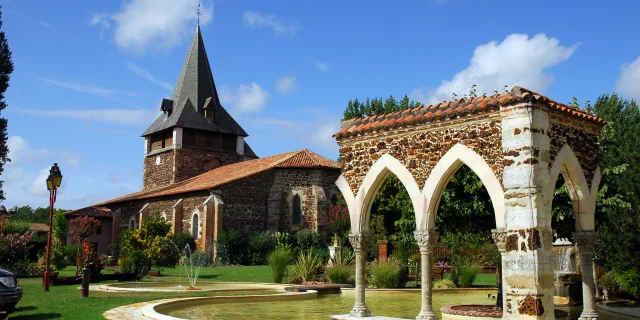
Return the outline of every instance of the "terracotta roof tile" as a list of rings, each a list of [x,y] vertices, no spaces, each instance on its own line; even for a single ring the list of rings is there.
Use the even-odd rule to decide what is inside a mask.
[[[212,189],[262,173],[275,168],[325,168],[339,170],[341,169],[340,164],[324,157],[309,150],[305,149],[276,155],[270,157],[260,158],[222,166],[181,182],[172,185],[156,188],[144,190],[98,204],[92,207],[100,207],[110,204],[158,197]]]
[[[598,125],[604,125],[605,121],[582,110],[576,109],[552,100],[547,97],[527,89],[515,86],[509,93],[497,94],[467,99],[459,99],[452,102],[447,102],[426,106],[421,106],[413,109],[368,117],[367,121],[372,125],[363,126],[364,120],[356,119],[343,122],[346,127],[333,135],[337,138],[365,132],[373,129],[414,125],[419,125],[425,122],[438,121],[499,110],[501,106],[523,102],[536,102],[545,105],[551,110],[566,114],[583,120],[593,122]]]
[[[31,230],[38,232],[44,232],[48,233],[49,232],[49,228],[47,224],[39,223],[30,223],[29,225]]]
[[[70,217],[86,216],[95,217],[112,217],[112,212],[108,208],[97,206],[91,206],[80,209],[72,211],[65,212],[63,216]]]

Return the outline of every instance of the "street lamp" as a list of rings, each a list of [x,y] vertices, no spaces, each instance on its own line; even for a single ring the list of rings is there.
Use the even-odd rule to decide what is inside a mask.
[[[46,180],[47,188],[50,192],[50,205],[49,224],[49,228],[47,244],[46,255],[46,263],[44,275],[43,282],[44,291],[49,291],[50,273],[50,260],[51,252],[52,230],[52,224],[54,208],[53,207],[56,200],[56,196],[57,188],[61,185],[62,175],[57,163],[55,163],[50,170],[50,174]]]

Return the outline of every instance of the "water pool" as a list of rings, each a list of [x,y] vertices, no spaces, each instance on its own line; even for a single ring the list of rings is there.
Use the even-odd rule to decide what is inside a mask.
[[[353,306],[355,299],[353,295],[345,294],[328,294],[326,295],[319,295],[315,298],[295,301],[276,301],[252,302],[203,300],[202,303],[181,305],[177,303],[168,308],[156,307],[157,312],[174,317],[186,319],[284,319],[327,320],[332,315],[348,313]],[[410,319],[415,319],[421,309],[421,301],[419,292],[400,292],[394,291],[393,293],[371,294],[367,293],[366,302],[373,315],[380,315]],[[433,304],[436,314],[440,317],[440,307],[453,304],[489,304],[494,302],[484,293],[439,293],[433,295]]]
[[[125,291],[142,292],[183,292],[195,292],[187,290],[189,286],[188,283],[168,282],[130,282],[126,283],[114,283],[100,286],[100,290],[106,291],[127,292]],[[275,284],[232,282],[218,282],[216,283],[208,282],[197,283],[196,287],[198,291],[205,292],[245,291],[277,291],[284,292],[284,286]]]

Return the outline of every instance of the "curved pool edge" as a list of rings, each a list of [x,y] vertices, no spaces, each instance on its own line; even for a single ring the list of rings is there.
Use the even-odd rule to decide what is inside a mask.
[[[160,302],[147,305],[141,308],[141,313],[146,319],[161,320],[184,320],[184,319],[171,316],[161,313],[161,310],[157,310],[157,308],[169,308],[178,304],[181,305],[192,305],[205,304],[212,301],[233,302],[241,301],[248,302],[259,302],[282,301],[291,301],[317,298],[317,291],[313,290],[309,290],[305,292],[293,292],[269,295],[256,295],[236,296],[214,297],[204,297],[184,298],[161,301]]]
[[[95,286],[96,290],[110,292],[154,292],[177,293],[211,292],[227,292],[240,291],[279,290],[284,291],[287,285],[271,283],[247,282],[203,282],[200,284],[204,286],[211,285],[247,285],[243,288],[230,288],[208,289],[195,290],[175,289],[169,289],[165,288],[161,289],[153,288],[156,286],[181,285],[181,282],[137,282],[140,284],[146,285],[148,287],[125,287],[132,284],[132,282],[125,282],[123,283],[112,283]]]
[[[497,288],[453,288],[449,289],[432,289],[432,294],[443,293],[449,293],[454,294],[465,293],[469,294],[484,293],[493,293],[497,294]],[[375,295],[376,294],[393,292],[403,293],[407,293],[411,292],[420,293],[422,288],[403,288],[383,289],[367,288],[365,291],[367,295],[371,294]],[[340,288],[342,294],[355,295],[355,288]]]

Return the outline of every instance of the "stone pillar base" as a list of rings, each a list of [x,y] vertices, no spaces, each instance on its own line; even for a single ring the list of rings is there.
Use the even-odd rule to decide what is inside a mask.
[[[355,317],[370,317],[371,315],[370,311],[368,309],[365,305],[364,307],[354,307],[350,312],[350,316]]]
[[[436,314],[432,311],[428,312],[420,312],[420,313],[416,318],[416,320],[439,320],[439,319]]]
[[[580,315],[579,320],[599,320],[599,315],[595,312],[590,312],[586,313],[584,312]]]

